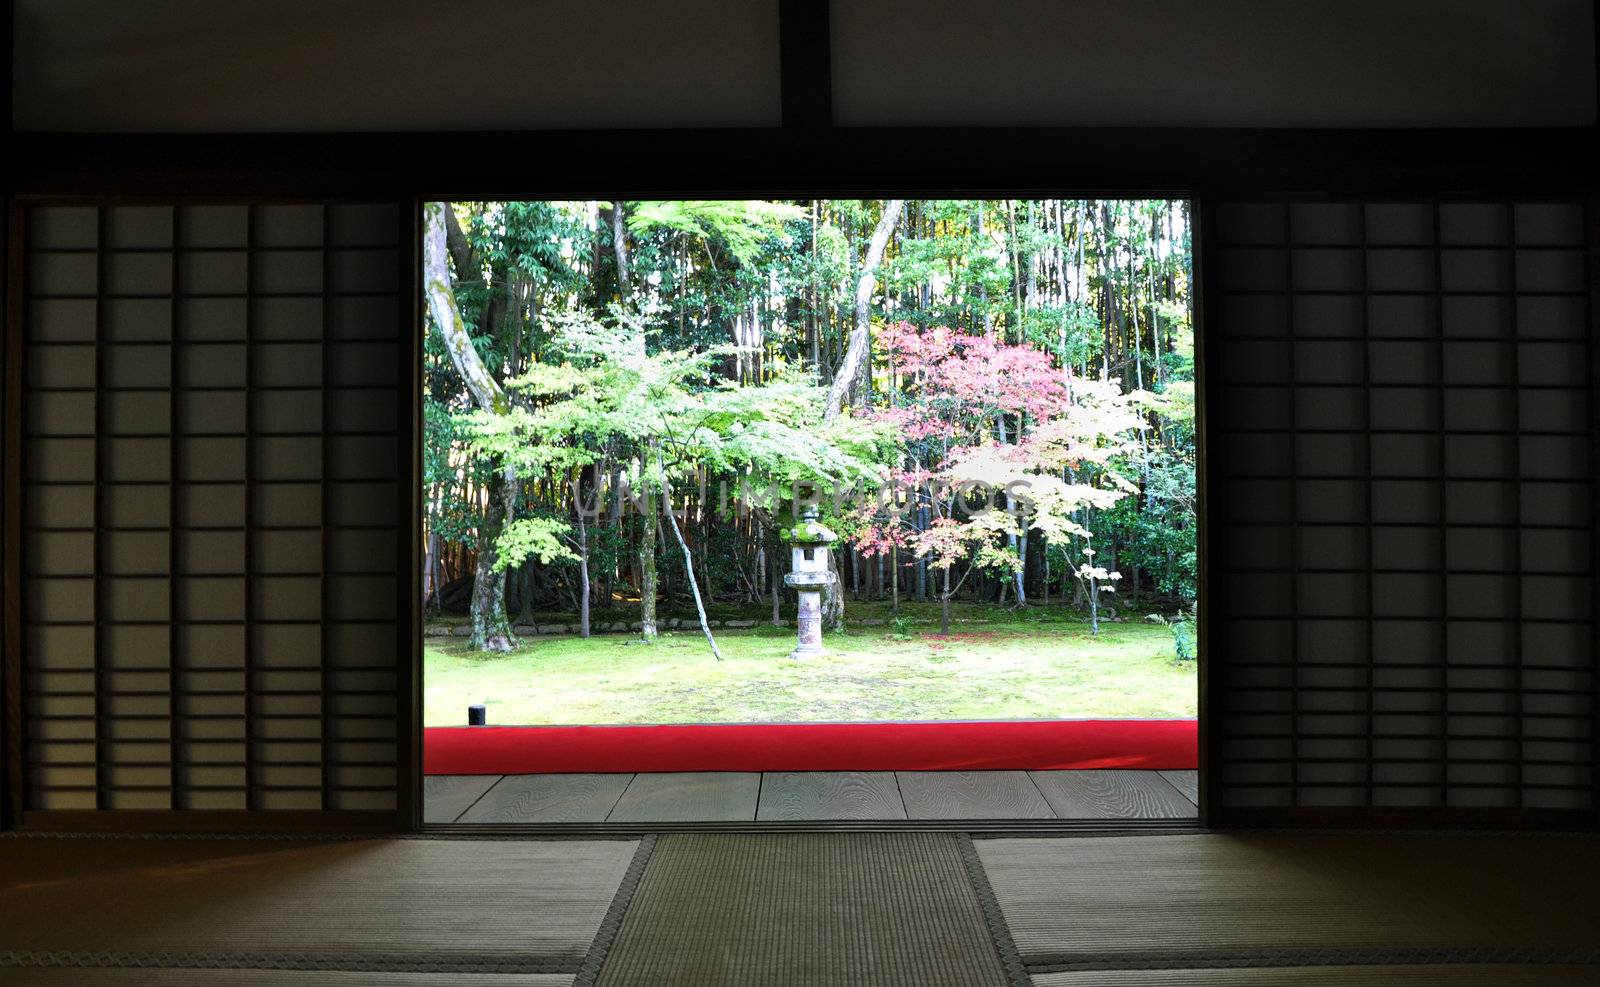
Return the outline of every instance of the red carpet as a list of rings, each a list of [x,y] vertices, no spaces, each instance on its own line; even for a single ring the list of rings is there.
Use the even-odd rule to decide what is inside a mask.
[[[631,726],[441,727],[425,729],[425,774],[495,774],[711,771],[1071,769],[1103,768],[1188,769],[1197,768],[1197,721],[1186,720],[1105,720],[872,723],[730,724]]]

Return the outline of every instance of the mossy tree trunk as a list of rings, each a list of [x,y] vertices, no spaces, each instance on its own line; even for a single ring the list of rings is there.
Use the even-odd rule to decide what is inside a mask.
[[[867,246],[854,293],[854,319],[846,351],[830,386],[825,405],[825,419],[832,419],[841,414],[845,406],[866,397],[871,385],[871,300],[876,287],[876,273],[902,212],[903,200],[891,199],[884,202],[879,218]],[[842,631],[844,624],[844,609],[841,591],[842,576],[836,567],[823,595],[823,619],[825,626]],[[839,553],[834,551],[835,560],[839,560]]]
[[[472,626],[471,649],[503,653],[514,650],[517,644],[507,612],[506,601],[507,572],[502,568],[497,568],[498,554],[496,542],[511,514],[516,488],[515,478],[506,471],[495,471],[489,482],[488,501],[479,531],[479,542],[470,610]]]
[[[454,367],[478,407],[492,414],[503,414],[510,408],[507,396],[473,344],[452,286],[450,234],[454,221],[449,205],[435,203],[425,206],[423,278],[428,305]],[[510,652],[516,645],[505,606],[505,571],[497,569],[496,541],[507,522],[512,518],[517,486],[515,475],[508,469],[496,469],[489,482],[487,502],[477,545],[477,562],[471,608],[473,632],[470,646],[477,650]],[[458,264],[472,262],[458,255]]]
[[[870,302],[876,287],[876,272],[901,213],[904,200],[892,199],[884,202],[880,216],[867,247],[859,273],[854,298],[854,320],[845,355],[836,373],[827,397],[825,416],[830,419],[840,414],[843,407],[866,396],[871,380],[871,349]]]
[[[660,504],[657,487],[660,471],[660,450],[658,440],[646,440],[641,481],[644,485],[644,524],[639,543],[641,638],[646,641],[653,641],[658,637],[657,598],[659,590],[656,551],[660,519]],[[626,204],[619,201],[612,204],[610,215],[613,253],[618,297],[624,303],[628,302],[632,293],[626,224]],[[646,356],[646,338],[642,332],[638,340],[639,356]]]

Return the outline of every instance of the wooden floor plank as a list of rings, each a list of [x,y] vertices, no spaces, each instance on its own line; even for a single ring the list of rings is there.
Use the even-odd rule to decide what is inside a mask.
[[[1164,770],[1158,772],[1165,780],[1176,788],[1187,798],[1198,807],[1199,791],[1198,770]]]
[[[505,776],[458,820],[464,823],[555,823],[604,822],[633,777],[631,774],[538,774]]]
[[[429,776],[425,779],[424,814],[426,823],[522,823],[692,821],[796,821],[841,819],[1186,818],[1197,815],[1198,772],[1174,771],[800,772],[743,773],[573,774],[506,776]]]
[[[719,821],[752,821],[755,817],[761,780],[760,773],[732,772],[639,773],[628,786],[608,818],[612,822]]]
[[[1001,819],[1052,818],[1055,814],[1024,771],[902,771],[896,772],[908,819]]]
[[[893,771],[877,772],[767,772],[763,777],[756,819],[778,821],[864,819],[906,819],[906,812]]]
[[[1196,814],[1195,806],[1156,772],[1136,770],[1064,770],[1028,772],[1058,817],[1068,819],[1189,818]]]
[[[453,822],[501,779],[502,775],[429,775],[424,778],[423,807],[424,822],[429,823],[448,823]]]

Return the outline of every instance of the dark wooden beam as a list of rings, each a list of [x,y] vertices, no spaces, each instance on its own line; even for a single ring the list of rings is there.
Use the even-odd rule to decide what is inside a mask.
[[[20,332],[13,327],[20,323],[20,300],[13,291],[5,293],[5,351],[2,369],[7,378],[2,388],[6,424],[0,440],[0,457],[4,463],[4,480],[0,495],[0,585],[0,628],[5,653],[0,654],[0,832],[15,825],[21,810],[22,773],[20,735],[21,710],[20,699],[20,586],[13,587],[12,561],[20,552],[11,518],[18,507],[14,486],[20,487],[20,450],[12,431],[20,415],[20,404],[13,405],[12,392],[20,393],[20,388],[13,387],[9,375],[20,374]],[[12,103],[14,68],[14,2],[6,0],[2,13],[5,73],[2,90],[6,134],[12,133]],[[14,255],[10,198],[0,208],[0,267],[7,270],[8,285],[13,284],[8,264]],[[0,168],[9,189],[12,164],[9,154]],[[10,309],[13,305],[19,306],[15,317]]]
[[[15,40],[15,0],[5,0],[4,8],[0,15],[5,20],[0,29],[3,34],[0,38],[0,43],[3,47],[5,70],[3,84],[3,104],[5,116],[5,131],[9,136],[13,131],[13,109],[15,66],[14,50]]]
[[[19,135],[13,145],[12,192],[63,197],[197,197],[255,202],[277,197],[406,198],[661,198],[740,194],[808,196],[1097,194],[1104,195],[1271,193],[1380,197],[1497,194],[1569,194],[1595,186],[1597,127],[1452,130],[1365,130],[805,128],[302,135]]]
[[[30,810],[23,814],[19,828],[31,832],[121,833],[278,833],[329,834],[357,832],[380,834],[406,832],[412,827],[399,813],[375,811],[323,812],[312,810],[262,810],[240,811],[210,810]]]
[[[1594,816],[1590,810],[1524,809],[1481,807],[1397,808],[1385,807],[1302,807],[1295,808],[1237,808],[1218,812],[1216,817],[1205,824],[1211,828],[1236,829],[1256,828],[1275,829],[1393,829],[1416,830],[1441,829],[1519,831],[1531,830],[1586,831],[1595,829]]]
[[[780,80],[782,119],[784,127],[810,129],[826,128],[832,126],[831,37],[828,0],[779,0]]]

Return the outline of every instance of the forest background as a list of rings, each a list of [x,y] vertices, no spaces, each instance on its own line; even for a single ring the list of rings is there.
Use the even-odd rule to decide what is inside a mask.
[[[1098,629],[1102,619],[1191,619],[1196,588],[1194,379],[1189,205],[1184,200],[900,200],[439,202],[424,209],[424,609],[431,615],[469,615],[473,650],[513,651],[515,626],[573,619],[586,638],[599,609],[653,639],[666,612],[696,615],[715,651],[706,608],[768,606],[780,622],[796,496],[820,491],[821,521],[840,535],[828,616],[839,627],[856,601],[939,602],[947,631],[951,601],[1052,608]]]

